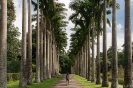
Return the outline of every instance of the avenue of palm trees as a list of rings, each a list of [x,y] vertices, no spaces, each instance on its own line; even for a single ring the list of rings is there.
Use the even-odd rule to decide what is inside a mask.
[[[75,28],[70,29],[75,32],[71,35],[71,41],[69,53],[69,57],[73,60],[72,73],[76,74],[86,78],[88,81],[95,82],[102,85],[102,87],[107,87],[109,86],[108,77],[108,67],[107,48],[107,41],[106,24],[111,25],[110,21],[107,17],[107,15],[112,13],[112,69],[112,80],[111,87],[114,88],[118,88],[118,66],[117,47],[117,38],[116,19],[116,10],[119,9],[119,4],[115,2],[117,1],[115,0],[76,0],[75,2],[71,2],[69,6],[74,12],[70,17],[69,19],[75,24]],[[124,52],[124,60],[125,64],[124,73],[124,82],[123,87],[126,88],[132,88],[132,54],[131,35],[131,27],[130,4],[130,0],[125,0],[125,34],[124,41],[125,39],[124,45],[125,43]],[[103,37],[103,55],[102,59],[103,63],[101,67],[100,60],[100,38],[99,38],[102,33]],[[97,47],[96,60],[94,57],[94,46],[96,43]],[[101,72],[101,68],[102,70],[102,80],[100,76]],[[90,53],[90,50],[92,50],[92,53]],[[96,40],[98,41],[93,41]]]
[[[106,24],[111,24],[107,16],[107,15],[112,13],[112,53],[112,79],[111,88],[118,88],[119,83],[118,82],[118,70],[117,47],[117,40],[116,35],[117,37],[116,20],[116,10],[119,9],[119,4],[114,0],[77,0],[71,2],[69,6],[74,12],[69,18],[76,26],[70,30],[75,31],[71,36],[71,43],[70,47],[68,51],[68,55],[71,60],[71,73],[79,75],[86,78],[87,80],[92,82],[96,82],[96,84],[101,84],[102,87],[109,87],[108,78],[108,66],[107,61],[108,63],[107,52],[107,41]],[[21,65],[19,85],[20,88],[26,88],[27,85],[32,85],[32,75],[33,77],[32,68],[32,21],[37,21],[36,26],[36,67],[35,82],[39,83],[46,79],[50,79],[52,77],[59,75],[59,57],[60,53],[65,51],[65,48],[67,44],[67,39],[65,29],[67,22],[63,20],[66,18],[66,13],[63,12],[67,10],[64,8],[64,4],[56,2],[53,0],[22,0],[22,36],[21,45],[22,43],[21,50]],[[133,88],[132,81],[132,55],[131,32],[131,25],[130,4],[131,0],[125,0],[125,26],[124,31],[125,29],[124,36],[125,34],[124,41],[124,60],[125,64],[124,73],[124,81],[123,88]],[[1,0],[0,3],[0,88],[7,88],[7,0]],[[100,61],[100,35],[103,34],[103,63],[101,67]],[[97,44],[97,56],[95,60],[94,56],[94,45]],[[26,3],[28,3],[28,23],[26,23],[26,7],[27,9]],[[37,14],[32,15],[32,9],[37,10]],[[26,35],[26,24],[28,24],[28,38]],[[100,76],[102,67],[102,78],[102,80]],[[113,8],[111,10],[107,8]],[[32,8],[32,4],[33,6],[35,8]],[[95,43],[95,38],[97,40]],[[92,49],[92,54],[91,52]]]

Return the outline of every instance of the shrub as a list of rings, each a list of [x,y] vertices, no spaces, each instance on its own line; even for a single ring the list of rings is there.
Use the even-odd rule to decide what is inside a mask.
[[[19,80],[20,76],[20,74],[18,73],[13,73],[12,75],[13,81],[15,81]]]
[[[12,81],[13,81],[12,77],[12,73],[8,73],[7,76],[7,82]]]
[[[111,83],[112,79],[111,77],[110,77],[108,77],[108,81],[110,81]]]
[[[124,80],[121,78],[119,78],[118,81],[119,84],[122,85],[124,84]]]
[[[118,78],[118,82],[121,86],[122,85],[124,84],[124,80],[122,78]],[[112,78],[110,77],[108,77],[108,81],[111,82],[112,82]]]
[[[7,82],[12,81],[20,80],[19,79],[20,76],[19,75],[21,74],[17,73],[7,73]]]
[[[19,80],[20,76],[20,73],[7,73],[7,82],[14,81],[15,81]],[[35,73],[34,74],[33,72],[32,77],[35,78]]]

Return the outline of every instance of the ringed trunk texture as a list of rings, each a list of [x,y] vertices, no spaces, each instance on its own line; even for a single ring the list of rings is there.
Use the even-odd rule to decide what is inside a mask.
[[[22,51],[21,54],[22,52],[21,62],[21,66],[20,79],[20,83],[19,83],[21,88],[25,88],[27,84],[27,76],[26,63],[26,0],[23,0],[23,1],[22,5],[23,3],[22,7],[23,5],[23,9],[22,12],[23,10],[22,15]]]
[[[46,57],[47,59],[46,54],[46,20],[44,15],[44,35],[43,33],[44,37],[44,53],[43,51],[44,55],[44,79],[47,79],[47,75],[46,72],[47,74],[46,70],[47,72],[46,67]]]
[[[117,53],[117,35],[116,31],[117,33],[116,28],[116,0],[113,0],[112,13],[112,81],[111,88],[118,88],[118,66]]]
[[[39,0],[38,0],[37,4],[38,2],[37,7],[37,36],[36,40],[37,38],[36,42],[37,40],[36,53],[36,73],[35,82],[39,83],[40,81],[40,51],[39,46],[40,48],[39,44],[40,46],[40,41],[39,37],[40,33],[38,32],[40,32],[39,23]]]
[[[96,84],[101,84],[100,79],[100,72],[101,74],[100,69],[100,41],[99,37],[100,39],[99,35],[100,31],[99,33],[99,28],[97,31],[97,58],[96,56],[97,62],[97,71]]]
[[[91,81],[91,77],[90,68],[91,64],[90,66],[90,30],[88,33],[88,81]]]
[[[49,34],[47,34],[47,75],[49,79],[50,77],[50,72],[48,71],[50,71],[49,67],[50,69],[49,64],[49,59],[50,61],[49,56],[49,49],[50,51],[49,45],[50,47],[49,40]]]
[[[91,82],[95,82],[95,64],[94,51],[94,27],[92,30],[92,77]]]
[[[86,79],[88,79],[88,36],[87,34],[87,38],[86,47]]]
[[[43,11],[41,11],[41,23],[40,36],[40,77],[41,83],[43,80],[43,76],[44,68],[44,64],[43,61],[44,63],[43,52],[43,25],[44,27],[43,22]]]
[[[0,9],[0,64],[1,62],[0,67],[0,88],[7,88],[7,73],[6,75],[7,71],[7,0],[1,0],[0,3],[1,8]]]
[[[50,52],[52,51],[51,48],[52,50],[51,45],[51,34],[50,32],[49,39],[49,78],[51,78],[51,72],[52,66],[51,68],[52,64],[51,61],[52,63],[51,57],[52,53]]]
[[[106,16],[106,0],[104,0],[104,5],[103,18],[103,76],[102,83],[102,87],[108,87],[108,77],[107,73],[108,71],[107,58],[107,43],[106,36],[107,38],[106,33],[106,25],[107,21]]]
[[[32,20],[31,15],[31,0],[28,0],[28,52],[27,65],[27,84],[30,85],[32,84],[32,31],[31,18]]]
[[[124,83],[123,88],[133,88],[132,81],[132,49],[131,34],[131,19],[130,12],[131,14],[130,9],[130,1],[132,0],[125,0],[125,39],[124,43],[125,41],[124,54],[125,55],[124,58],[125,62],[124,75]]]

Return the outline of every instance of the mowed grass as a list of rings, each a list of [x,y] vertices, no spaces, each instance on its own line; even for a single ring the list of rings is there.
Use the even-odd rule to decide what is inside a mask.
[[[96,83],[90,81],[86,81],[88,80],[80,76],[73,74],[72,73],[72,77],[77,80],[80,85],[84,88],[112,88],[110,87],[111,85],[110,81],[109,83],[109,87],[102,87],[100,83],[100,85],[96,85]],[[122,85],[119,85],[119,88],[123,88]]]
[[[42,81],[44,82],[36,83],[31,84],[33,85],[29,85],[25,88],[49,88],[57,82],[62,76],[63,75],[58,75],[60,76],[49,79]],[[18,87],[19,81],[15,81],[17,82],[10,82],[7,84],[7,88],[20,88]]]

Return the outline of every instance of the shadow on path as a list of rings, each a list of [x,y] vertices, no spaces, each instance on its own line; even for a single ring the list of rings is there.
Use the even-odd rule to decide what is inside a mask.
[[[81,86],[70,74],[69,77],[69,84],[67,86],[66,83],[65,74],[56,84],[51,87],[52,88],[84,88],[82,87]]]

